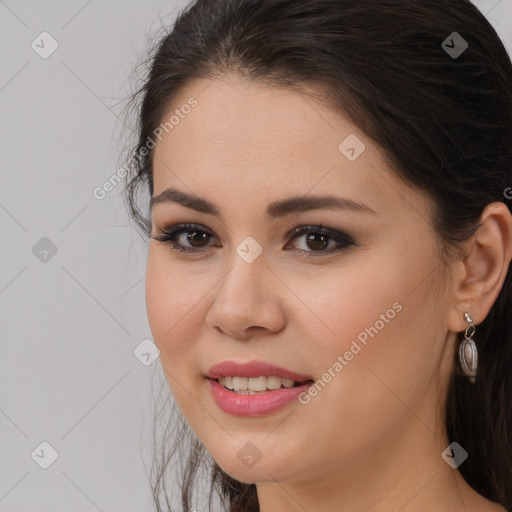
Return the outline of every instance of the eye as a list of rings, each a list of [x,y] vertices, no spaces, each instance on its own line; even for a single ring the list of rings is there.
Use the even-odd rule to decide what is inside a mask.
[[[318,256],[324,255],[339,251],[353,245],[357,245],[349,236],[339,231],[327,228],[321,224],[318,226],[301,226],[294,229],[287,237],[293,241],[306,235],[304,243],[313,250],[295,249],[296,252],[307,257]],[[153,238],[158,241],[169,245],[172,249],[182,253],[202,253],[204,248],[208,246],[209,239],[214,236],[210,231],[197,224],[180,224],[163,228]],[[336,242],[334,248],[330,247],[329,250],[325,250],[332,242]],[[289,247],[289,241],[285,247]],[[185,245],[187,243],[192,245]]]
[[[314,257],[328,254],[339,251],[350,246],[357,245],[349,236],[342,232],[325,227],[321,224],[318,226],[301,226],[293,230],[289,235],[292,241],[306,235],[304,242],[306,246],[312,249],[312,251],[300,249],[295,250],[306,257]],[[332,241],[336,242],[335,247],[328,250],[324,250]]]
[[[208,230],[198,229],[202,227],[195,224],[179,224],[177,225],[163,228],[154,239],[169,245],[174,250],[185,253],[197,253],[202,252],[202,248],[206,246],[205,241],[209,237],[214,236]],[[187,232],[187,237],[184,237],[186,241],[192,243],[192,248],[175,241]],[[199,244],[196,246],[193,244]]]

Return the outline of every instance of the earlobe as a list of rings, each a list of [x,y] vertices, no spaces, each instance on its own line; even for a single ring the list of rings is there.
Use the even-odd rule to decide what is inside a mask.
[[[467,244],[465,256],[456,266],[457,270],[453,284],[453,306],[449,316],[449,329],[455,332],[464,331],[466,322],[464,316],[466,312],[470,314],[476,326],[485,319],[497,298],[501,290],[507,274],[512,256],[512,216],[506,205],[500,201],[488,204],[482,213],[478,228]]]

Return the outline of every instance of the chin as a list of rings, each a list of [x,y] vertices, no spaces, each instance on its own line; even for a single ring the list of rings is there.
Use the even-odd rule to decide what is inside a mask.
[[[217,443],[212,439],[212,451],[205,445],[211,455],[224,472],[233,478],[243,483],[251,484],[267,482],[284,481],[292,479],[298,468],[288,456],[278,451],[278,447],[266,445],[259,450],[250,440],[251,436],[234,438],[230,443]]]
[[[281,480],[279,475],[275,474],[275,470],[272,464],[264,464],[260,461],[252,467],[244,467],[236,457],[233,460],[223,456],[222,460],[216,459],[217,464],[221,467],[221,469],[231,477],[240,482],[247,484],[254,484],[268,482],[273,482],[276,480],[274,479]]]

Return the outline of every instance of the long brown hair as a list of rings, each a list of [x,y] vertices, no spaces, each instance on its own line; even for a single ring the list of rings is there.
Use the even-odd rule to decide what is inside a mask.
[[[475,231],[484,206],[494,201],[512,202],[505,192],[512,186],[512,67],[510,58],[493,27],[469,0],[195,0],[182,10],[150,56],[150,72],[132,100],[141,101],[138,117],[138,138],[129,167],[125,197],[130,214],[146,237],[151,235],[151,221],[137,206],[137,192],[141,188],[153,196],[152,151],[141,151],[155,135],[164,113],[177,94],[195,78],[213,78],[232,71],[259,83],[298,90],[313,88],[332,108],[349,117],[359,128],[382,147],[391,166],[406,182],[427,192],[433,203],[432,225],[446,250],[455,248]],[[448,439],[458,441],[471,455],[458,469],[467,482],[480,494],[512,510],[512,286],[510,269],[500,293],[485,321],[478,325],[479,374],[475,384],[468,383],[455,364],[446,398],[445,419]],[[187,434],[191,442],[180,485],[183,510],[190,511],[195,480],[202,463],[210,464],[210,505],[213,493],[217,493],[231,512],[259,511],[255,485],[240,483],[229,476],[209,457],[184,421],[179,422],[171,454]],[[165,491],[164,473],[173,457],[163,455],[159,460],[153,490],[158,511],[162,510],[158,495],[161,486]]]

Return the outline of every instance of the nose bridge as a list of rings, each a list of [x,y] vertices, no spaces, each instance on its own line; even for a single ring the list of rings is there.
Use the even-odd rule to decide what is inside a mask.
[[[229,262],[233,265],[222,278],[218,286],[215,299],[208,312],[207,319],[208,323],[234,335],[242,337],[245,330],[253,326],[264,327],[273,330],[279,330],[284,318],[279,300],[275,295],[276,287],[267,281],[272,274],[267,268],[267,264],[263,254],[263,248],[254,240],[245,239],[239,245],[235,247],[233,257]]]
[[[245,303],[253,309],[257,306],[257,302],[261,299],[265,280],[263,277],[266,267],[266,263],[261,245],[253,239],[249,240],[246,239],[234,248],[234,254],[230,261],[232,265],[230,269],[220,282],[216,302],[229,301],[234,301],[242,307]]]

